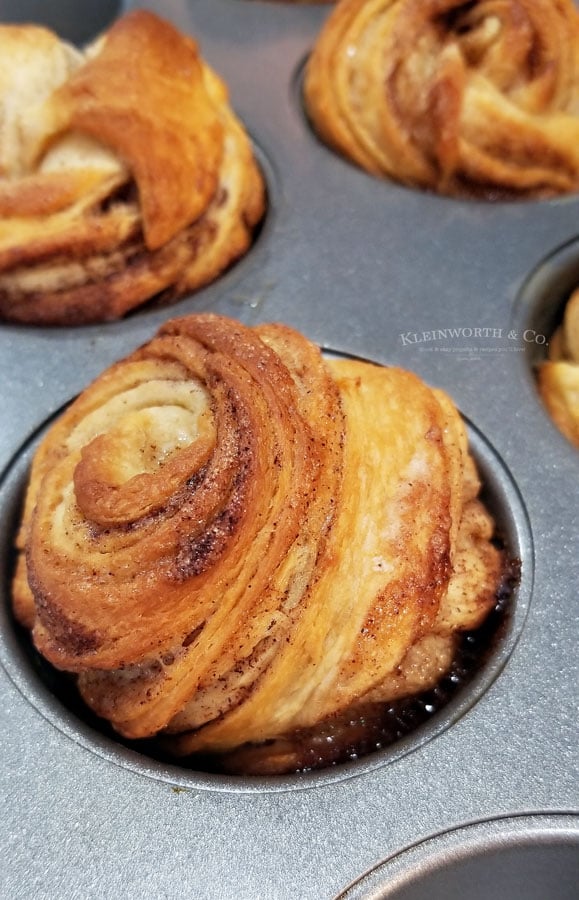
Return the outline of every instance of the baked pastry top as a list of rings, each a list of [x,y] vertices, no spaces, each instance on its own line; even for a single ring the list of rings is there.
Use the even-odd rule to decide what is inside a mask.
[[[405,371],[352,360],[323,360],[319,349],[286,325],[266,325],[250,328],[227,318],[203,314],[168,321],[149,343],[106,371],[77,398],[47,433],[34,458],[18,540],[19,560],[13,586],[14,611],[42,655],[57,668],[74,674],[84,702],[129,739],[161,735],[174,754],[219,753],[286,735],[368,702],[387,702],[433,686],[449,668],[460,632],[478,627],[495,605],[503,560],[493,541],[494,521],[478,497],[480,484],[460,416],[447,396]]]
[[[563,321],[554,334],[549,344],[548,359],[538,367],[538,383],[540,394],[553,420],[559,429],[575,447],[579,448],[579,290],[575,290],[565,308]]]
[[[0,318],[43,324],[76,324],[117,318],[157,295],[178,297],[211,281],[249,248],[255,227],[264,213],[264,185],[246,133],[229,106],[226,86],[201,58],[196,42],[150,12],[138,10],[126,15],[81,52],[46,29],[31,25],[0,25],[0,51],[3,61],[0,80]]]
[[[473,0],[341,0],[326,20],[307,65],[304,90],[307,113],[322,140],[368,172],[413,186],[451,195],[489,199],[543,197],[579,190],[579,13],[571,0]]]

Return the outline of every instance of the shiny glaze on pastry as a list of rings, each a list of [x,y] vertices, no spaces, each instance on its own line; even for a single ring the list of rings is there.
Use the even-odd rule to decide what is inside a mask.
[[[432,687],[449,668],[460,631],[478,627],[495,605],[503,558],[493,543],[494,522],[478,497],[480,485],[461,419],[449,398],[406,371],[352,360],[323,360],[319,349],[286,325],[249,326],[205,313],[169,321],[149,343],[106,371],[76,399],[44,437],[33,463],[18,544],[20,553],[13,591],[15,616],[31,632],[37,649],[54,667],[74,674],[84,701],[127,739],[163,735],[174,754],[219,753],[312,727],[359,705],[390,701]]]
[[[226,86],[202,59],[195,42],[152,13],[140,10],[127,14],[81,53],[46,29],[30,25],[0,26],[0,50],[4,63],[0,77],[0,317],[21,322],[67,325],[118,318],[156,295],[175,298],[210,282],[247,250],[264,209],[264,187],[246,132],[229,107]]]
[[[541,197],[577,191],[579,184],[579,15],[571,0],[482,0],[471,2],[452,0],[342,0],[329,15],[310,57],[305,78],[305,104],[314,127],[324,141],[370,173],[448,195],[471,196],[491,199]]]

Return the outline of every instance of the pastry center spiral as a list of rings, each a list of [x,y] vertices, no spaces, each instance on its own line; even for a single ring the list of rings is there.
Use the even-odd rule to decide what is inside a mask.
[[[73,443],[81,441],[80,457],[73,471],[76,505],[85,518],[99,525],[106,526],[143,517],[168,500],[175,490],[205,464],[214,447],[216,438],[214,422],[205,388],[195,382],[181,383],[169,379],[154,381],[131,388],[112,399],[86,421],[73,437]],[[81,446],[88,430],[96,429],[98,433]]]

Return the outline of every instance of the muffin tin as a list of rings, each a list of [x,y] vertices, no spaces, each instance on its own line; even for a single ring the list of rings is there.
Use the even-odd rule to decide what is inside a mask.
[[[168,0],[145,5],[198,38],[204,55],[229,84],[232,103],[250,132],[268,184],[270,211],[251,252],[213,285],[169,307],[149,307],[119,322],[71,329],[0,325],[2,400],[0,439],[0,543],[3,604],[0,642],[2,829],[1,897],[190,897],[199,900],[330,900],[337,898],[455,899],[579,897],[578,609],[575,596],[579,577],[579,455],[552,425],[536,393],[533,375],[567,295],[579,280],[579,198],[492,204],[442,198],[374,179],[333,154],[311,132],[300,100],[303,67],[329,6],[246,0]],[[205,309],[252,323],[281,320],[295,327],[327,350],[406,367],[450,393],[463,413],[491,505],[512,554],[522,559],[521,578],[504,628],[481,672],[438,713],[392,746],[327,770],[282,777],[232,777],[196,772],[152,758],[95,727],[60,696],[14,626],[8,600],[11,547],[28,466],[38,436],[55,414],[105,367],[148,339],[167,317]],[[30,19],[56,27],[70,40],[86,40],[133,4],[53,1],[50,5],[30,2],[2,10],[3,20]]]

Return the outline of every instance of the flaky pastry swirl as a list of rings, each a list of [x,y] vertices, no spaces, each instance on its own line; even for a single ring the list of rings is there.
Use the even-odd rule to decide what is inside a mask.
[[[56,667],[76,674],[85,703],[127,737],[138,738],[164,733],[176,754],[224,751],[307,727],[356,704],[408,695],[436,682],[449,667],[457,632],[478,626],[494,605],[502,558],[492,543],[493,521],[477,496],[480,484],[467,446],[463,422],[448,397],[407,372],[352,360],[324,361],[318,348],[285,325],[248,326],[208,313],[169,321],[148,344],[108,370],[81,394],[49,430],[34,459],[18,543],[21,552],[13,590],[16,618],[31,631],[38,650]]]
[[[553,335],[549,343],[548,359],[538,366],[538,384],[540,394],[553,420],[559,429],[572,444],[579,449],[579,290],[575,290],[566,305],[562,322]]]
[[[41,26],[0,25],[0,51],[3,61],[0,82],[0,316],[6,319],[46,324],[75,324],[116,318],[159,294],[174,299],[209,282],[246,251],[264,210],[264,186],[247,134],[230,108],[226,86],[201,57],[196,43],[150,12],[139,10],[127,14],[81,53]]]
[[[310,58],[305,77],[305,101],[310,118],[323,140],[369,172],[440,193],[493,199],[504,197],[539,197],[577,191],[579,184],[579,15],[571,0],[372,0],[342,0],[328,17]]]

